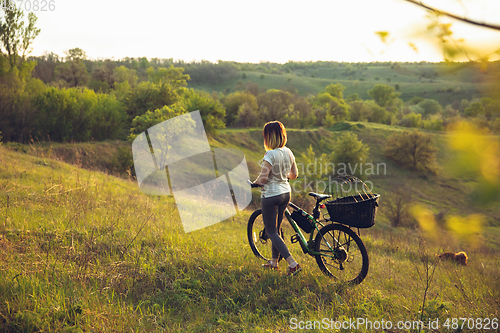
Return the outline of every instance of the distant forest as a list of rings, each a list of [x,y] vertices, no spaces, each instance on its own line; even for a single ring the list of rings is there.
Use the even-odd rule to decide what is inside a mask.
[[[373,122],[438,131],[460,118],[469,118],[483,128],[496,133],[500,133],[500,96],[496,96],[500,74],[500,62],[490,62],[486,71],[480,63],[389,63],[290,62],[283,64],[272,63],[200,62],[186,62],[169,59],[126,58],[119,60],[89,60],[83,50],[76,48],[67,51],[64,58],[50,52],[40,57],[31,57],[23,61],[10,61],[5,57],[0,57],[0,130],[4,140],[25,143],[35,140],[47,140],[65,142],[118,139],[131,139],[149,127],[177,115],[199,109],[208,134],[216,135],[218,129],[229,127],[259,127],[268,121],[278,119],[291,128],[329,127],[344,120]]]

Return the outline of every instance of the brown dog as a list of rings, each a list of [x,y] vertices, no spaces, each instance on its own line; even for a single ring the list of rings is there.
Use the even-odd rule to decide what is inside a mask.
[[[445,252],[440,255],[438,255],[439,258],[443,260],[453,260],[462,265],[468,265],[467,262],[468,257],[466,253],[462,251],[457,253],[449,252]]]

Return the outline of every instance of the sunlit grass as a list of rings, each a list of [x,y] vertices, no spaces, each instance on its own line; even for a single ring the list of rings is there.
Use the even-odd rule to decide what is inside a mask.
[[[442,251],[468,251],[470,266],[463,267],[451,262],[439,262],[427,295],[423,318],[480,317],[498,317],[500,293],[500,234],[497,227],[482,224],[485,242],[470,248],[467,241],[440,227],[436,227],[433,240],[411,228],[390,228],[383,214],[379,214],[375,227],[360,231],[371,261],[367,277],[359,286],[345,288],[322,274],[313,258],[303,254],[299,246],[290,244],[291,228],[285,227],[285,238],[294,256],[305,270],[292,279],[285,276],[286,263],[281,262],[279,272],[262,271],[259,260],[253,256],[247,241],[246,225],[250,212],[245,211],[223,222],[185,234],[172,197],[146,196],[140,192],[136,183],[97,172],[81,169],[47,158],[33,157],[0,147],[0,317],[0,330],[26,332],[40,331],[69,332],[91,331],[100,332],[267,332],[290,331],[290,319],[314,320],[364,317],[373,320],[416,320],[420,318],[424,286],[423,273],[425,258],[432,260]],[[295,133],[290,144],[296,144],[298,153],[310,144],[306,140],[322,139],[320,134],[304,131]],[[421,179],[419,190],[430,205],[439,195],[439,189],[434,188],[435,180]],[[259,144],[260,129],[244,138],[230,131],[221,139],[236,145],[249,138]],[[262,154],[250,146],[244,150],[256,158]],[[387,130],[384,126],[374,125],[373,132]],[[456,203],[448,203],[450,207],[464,204],[462,198]],[[380,178],[383,191],[390,191]],[[376,143],[390,133],[383,133]]]

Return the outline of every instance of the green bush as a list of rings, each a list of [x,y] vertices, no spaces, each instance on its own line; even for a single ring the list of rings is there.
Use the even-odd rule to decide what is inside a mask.
[[[399,126],[410,127],[416,128],[420,127],[422,115],[412,112],[408,113],[410,114],[405,115],[403,119],[399,122]]]
[[[171,118],[181,115],[187,112],[184,107],[176,105],[170,106],[164,106],[163,108],[157,109],[153,111],[148,111],[144,114],[140,116],[137,116],[133,119],[129,139],[132,140],[138,135],[151,127]]]
[[[434,145],[433,136],[414,130],[413,132],[407,132],[392,134],[387,141],[386,147],[384,153],[386,157],[403,167],[412,170],[426,172],[436,173],[436,166],[435,162],[438,149]]]
[[[200,112],[204,127],[207,134],[212,135],[217,134],[217,130],[220,129],[225,128],[225,121],[226,115],[224,106],[217,100],[215,100],[206,92],[190,90],[184,93],[184,99],[178,104],[185,108],[187,112],[198,111]]]
[[[439,118],[434,118],[436,119],[428,119],[423,121],[422,126],[424,129],[436,131],[444,131],[443,120]]]
[[[342,164],[346,167],[345,171],[350,174],[359,175],[361,169],[358,165],[366,163],[369,155],[369,149],[367,145],[363,144],[361,140],[358,140],[357,135],[351,132],[347,132],[342,134],[341,134],[334,145],[332,154],[330,158],[339,171],[342,170]]]
[[[103,94],[96,94],[93,90],[76,88],[64,89],[59,89],[51,87],[35,97],[34,102],[37,111],[33,132],[35,137],[43,139],[49,138],[54,141],[89,141],[93,139],[101,140],[110,139],[117,139],[121,134],[126,116],[123,106],[118,102],[114,96]]]
[[[131,176],[135,176],[134,162],[132,153],[131,146],[127,146],[125,147],[118,147],[117,151],[113,157],[111,162],[112,168],[116,170],[120,174],[127,174],[127,173]]]

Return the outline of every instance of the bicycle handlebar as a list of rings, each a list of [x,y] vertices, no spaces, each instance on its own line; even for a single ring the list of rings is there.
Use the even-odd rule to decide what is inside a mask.
[[[247,180],[247,182],[250,186],[251,185],[252,188],[258,187],[262,187],[263,186],[252,182],[249,180]]]
[[[247,180],[247,182],[252,188],[261,187],[262,189],[263,185],[261,185],[254,183],[249,180]],[[327,198],[322,198],[320,201],[317,197],[316,199],[316,205],[315,210],[317,210],[320,202],[321,201]],[[300,209],[300,207],[296,205],[291,202],[290,201],[288,205],[295,209]]]

